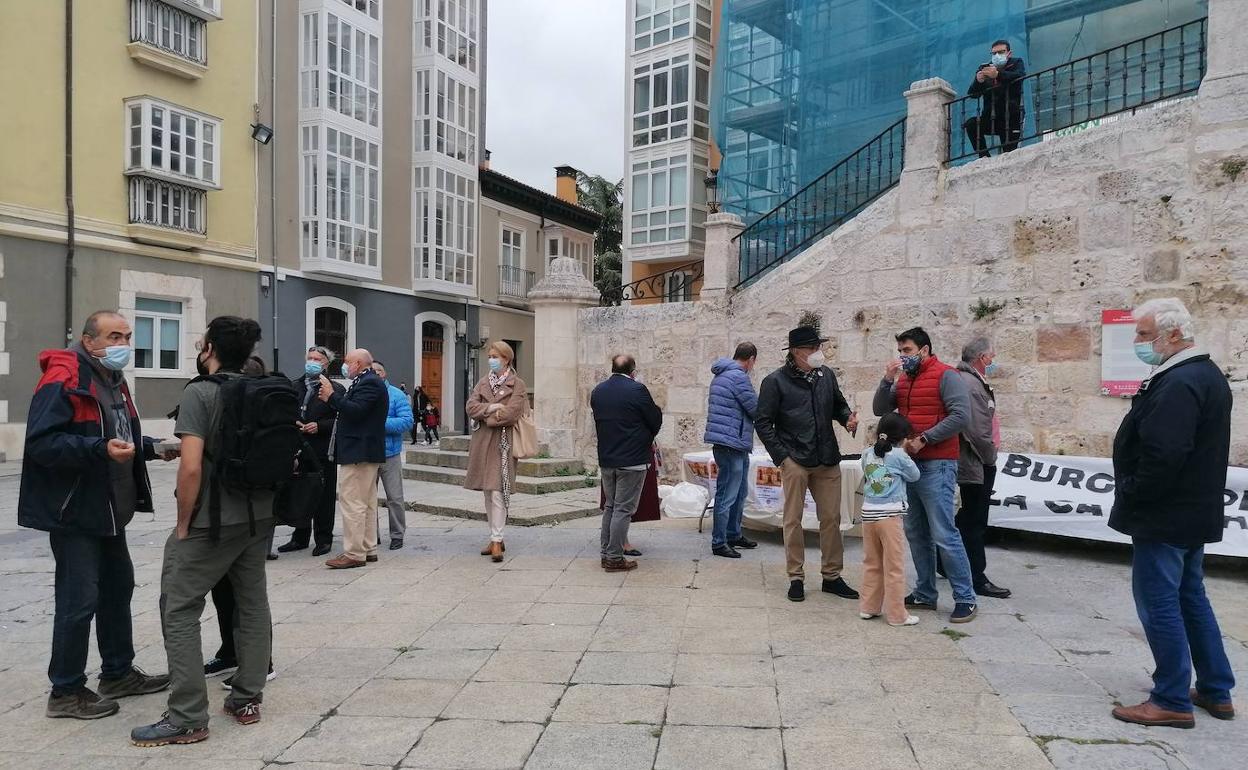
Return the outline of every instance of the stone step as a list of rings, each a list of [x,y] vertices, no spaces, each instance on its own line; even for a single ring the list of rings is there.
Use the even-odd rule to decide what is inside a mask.
[[[451,452],[468,452],[471,437],[467,435],[443,435],[439,442],[439,449]],[[538,454],[544,456],[549,456],[549,447],[545,444],[538,444]]]
[[[538,495],[597,487],[598,481],[596,476],[579,475],[542,477],[523,475],[517,475],[513,482],[513,492],[530,495]],[[414,464],[404,465],[403,473],[404,478],[451,485],[462,486],[467,473],[466,469]]]
[[[517,473],[521,476],[546,477],[563,477],[584,475],[584,464],[578,460],[554,458],[532,458],[518,461]],[[463,469],[468,467],[468,452],[452,451],[427,448],[407,450],[406,459],[407,464]]]

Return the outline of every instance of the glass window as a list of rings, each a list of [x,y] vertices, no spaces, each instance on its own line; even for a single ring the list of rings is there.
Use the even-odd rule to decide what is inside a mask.
[[[183,303],[179,301],[136,297],[134,343],[135,369],[149,371],[180,371],[181,335],[183,319]]]
[[[349,332],[348,328],[349,320],[347,312],[338,308],[326,307],[319,307],[314,310],[313,331],[314,345],[325,347],[333,353],[335,360],[340,360],[345,356]]]
[[[129,131],[126,167],[128,172],[145,172],[174,177],[191,185],[214,186],[218,183],[215,172],[218,159],[216,155],[215,131],[219,123],[214,119],[145,98],[127,102],[126,117]]]
[[[689,216],[690,185],[689,158],[683,155],[634,164],[634,171],[629,178],[630,244],[657,243],[684,238],[684,226]],[[680,227],[669,228],[672,223]]]
[[[416,278],[443,281],[469,287],[475,286],[476,250],[476,186],[474,180],[446,170],[436,169],[418,169],[415,194],[417,210],[414,214],[418,221],[414,231],[414,264]]]
[[[708,37],[709,42],[709,19],[710,15],[709,0],[688,0],[673,3],[669,0],[637,0],[634,7],[633,33],[634,37],[633,51],[638,51],[662,44],[687,38],[690,32],[691,1],[697,5],[699,18],[706,13]]]

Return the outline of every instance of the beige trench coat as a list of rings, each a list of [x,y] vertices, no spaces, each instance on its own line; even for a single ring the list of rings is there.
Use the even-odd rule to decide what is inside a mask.
[[[518,421],[527,406],[527,389],[524,382],[512,371],[497,396],[489,384],[488,374],[478,382],[469,397],[466,408],[467,415],[478,425],[471,435],[467,473],[464,484],[466,490],[499,491],[503,490],[501,455],[502,434]],[[502,409],[487,417],[485,412],[492,403],[500,403],[504,405]],[[515,458],[509,458],[509,476],[514,482],[516,466]]]

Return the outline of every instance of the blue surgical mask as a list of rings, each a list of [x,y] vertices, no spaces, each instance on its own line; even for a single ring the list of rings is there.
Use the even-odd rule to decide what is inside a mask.
[[[502,369],[502,364],[501,359],[494,357],[490,357],[488,360],[488,364],[491,371],[497,373]]]
[[[995,361],[986,365],[984,371],[984,376],[989,377],[994,376],[999,370],[999,365]]]
[[[913,376],[919,371],[922,361],[921,356],[917,355],[904,355],[900,357],[902,368],[907,374]]]
[[[132,353],[132,348],[127,345],[107,346],[104,351],[104,356],[100,360],[101,365],[107,369],[115,371],[120,371],[124,369],[130,361]]]
[[[318,377],[322,374],[324,367],[321,363],[314,361],[305,361],[305,374],[310,377]]]
[[[1163,362],[1163,357],[1161,353],[1157,352],[1153,346],[1160,337],[1156,337],[1153,341],[1145,342],[1138,342],[1134,344],[1135,355],[1143,362],[1151,366],[1157,366]]]
[[[1008,60],[1008,54],[1004,53],[993,53],[991,56],[991,62],[995,67],[1000,67],[1006,64]]]

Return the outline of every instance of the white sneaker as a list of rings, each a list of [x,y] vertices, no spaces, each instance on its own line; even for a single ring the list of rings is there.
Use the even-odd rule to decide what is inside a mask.
[[[859,612],[859,617],[864,620],[868,620],[873,619],[880,616],[879,614],[875,614],[863,612]]]
[[[890,626],[910,626],[915,625],[919,623],[919,618],[914,615],[908,615],[906,619],[901,623],[889,623]]]

